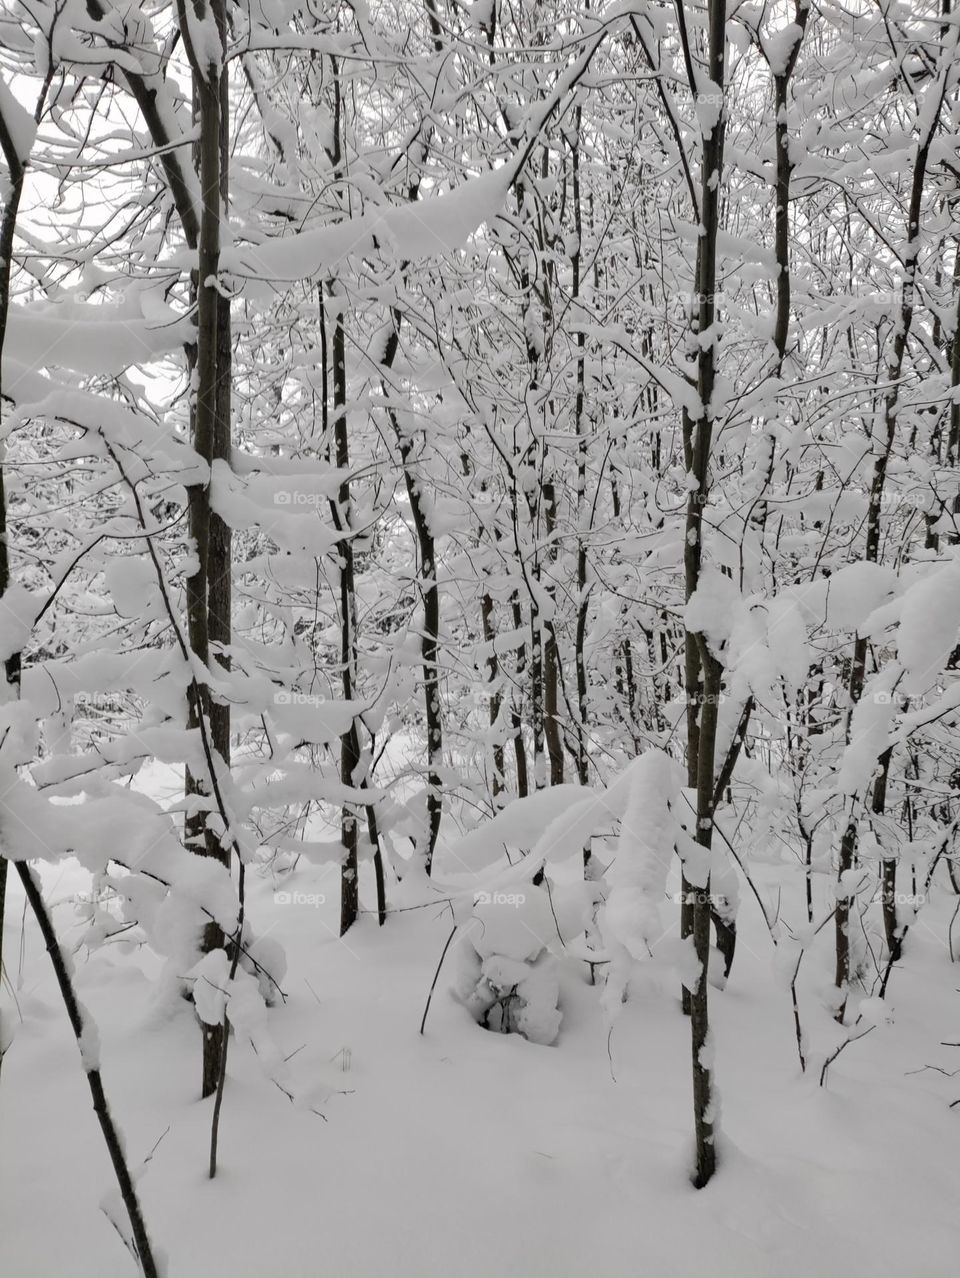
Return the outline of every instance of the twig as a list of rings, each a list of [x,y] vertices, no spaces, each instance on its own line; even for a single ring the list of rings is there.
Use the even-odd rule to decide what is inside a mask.
[[[420,1028],[420,1035],[424,1034],[425,1026],[433,995],[445,957],[458,929],[459,925],[455,923],[443,949],[430,987],[425,1006]]]
[[[848,1035],[839,1045],[831,1055],[825,1060],[820,1075],[819,1084],[822,1088],[825,1082],[826,1074],[829,1067],[837,1058],[848,1045],[865,1037],[876,1028],[876,1024],[872,1024],[860,1033]]]

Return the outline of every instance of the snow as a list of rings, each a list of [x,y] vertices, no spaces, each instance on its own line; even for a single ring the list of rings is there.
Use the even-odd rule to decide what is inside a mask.
[[[193,57],[199,67],[203,68],[207,78],[218,78],[223,61],[224,51],[212,4],[205,0],[184,0],[182,10],[186,18],[187,33]]]
[[[602,931],[624,946],[635,959],[647,958],[664,931],[659,909],[665,898],[667,879],[675,853],[678,826],[670,805],[679,798],[680,780],[676,763],[661,751],[649,750],[632,766],[629,796],[622,820],[616,858],[607,876],[611,888],[602,917]]]
[[[798,61],[788,109],[794,204],[814,214],[791,220],[790,337],[783,360],[773,348],[776,288],[773,78],[786,74],[804,32],[780,6],[742,5],[728,16],[729,88],[702,59],[716,10],[678,47],[675,13],[625,0],[529,30],[501,65],[487,47],[495,0],[444,10],[442,48],[399,7],[354,4],[341,24],[296,0],[234,6],[229,38],[231,177],[216,284],[229,308],[230,445],[211,465],[190,445],[201,378],[184,346],[196,339],[197,128],[188,61],[202,78],[227,66],[212,6],[40,0],[5,19],[0,111],[13,176],[30,156],[15,240],[0,431],[10,565],[0,615],[0,660],[23,653],[22,677],[0,682],[0,852],[8,889],[0,996],[0,1215],[0,1274],[101,1278],[134,1272],[129,1221],[84,1086],[100,1070],[166,1278],[217,1275],[664,1275],[848,1278],[889,1269],[935,1278],[956,1271],[958,851],[960,573],[946,415],[960,393],[925,331],[950,334],[956,310],[949,203],[957,23],[932,72],[909,43],[909,4],[829,11],[830,46]],[[202,659],[187,577],[201,569],[205,502],[232,532],[232,626]],[[707,1117],[722,1120],[717,1176],[693,1191],[690,1028],[681,993],[698,988],[710,1002],[700,1061],[717,1075]],[[718,657],[716,758],[689,787],[691,635]],[[410,507],[414,490],[436,538],[440,733],[424,741],[425,565]],[[230,1024],[217,1178],[206,1175],[213,1100],[199,1098],[202,1026]],[[81,1011],[74,1040],[44,939],[19,887],[24,862],[39,879]],[[199,680],[232,717],[229,761],[187,710]],[[711,908],[704,948],[681,934],[685,889]],[[685,529],[694,456],[710,480],[695,535]],[[902,956],[886,940],[883,890],[892,864]],[[565,783],[538,738],[538,711],[560,731]],[[641,34],[657,61],[619,98]],[[690,309],[693,289],[713,289],[714,321],[700,332]],[[925,163],[922,225],[907,224],[914,164]],[[359,886],[360,918],[340,937],[342,884]],[[432,874],[427,873],[428,798],[443,802]],[[382,927],[373,890],[378,838],[389,904]],[[349,460],[328,430],[342,390]],[[713,808],[696,824],[725,760],[737,761]],[[720,195],[721,228],[698,221],[708,189]],[[350,816],[358,818],[357,870],[344,866]],[[838,193],[847,221],[833,227],[821,191]],[[856,836],[853,863],[838,871],[844,831]],[[214,537],[210,581],[225,583]]]
[[[222,1023],[224,1011],[227,1005],[230,962],[226,951],[221,948],[209,951],[185,976],[191,990],[199,1018],[207,1025],[218,1025]]]
[[[5,591],[0,602],[0,661],[5,661],[11,656],[23,649],[31,632],[38,609],[37,602],[30,593],[21,586],[12,583]]]
[[[170,310],[164,320],[154,315],[148,318],[130,313],[127,306],[96,305],[79,302],[11,304],[4,346],[4,357],[28,364],[32,367],[57,367],[85,374],[116,374],[133,365],[149,362],[157,356],[177,349],[193,336],[192,322]]]
[[[269,712],[276,729],[297,739],[317,744],[326,744],[339,740],[353,719],[366,708],[362,703],[341,701],[327,701],[317,694],[279,691],[274,694],[273,702]]]
[[[447,855],[460,868],[478,870],[502,858],[505,849],[530,851],[543,841],[544,829],[550,830],[552,822],[559,821],[569,829],[568,815],[573,808],[584,801],[584,791],[579,785],[564,784],[535,792],[522,799],[515,799],[495,816],[452,844]]]
[[[796,600],[809,626],[826,625],[832,628],[859,631],[875,611],[892,599],[898,588],[898,575],[892,567],[863,560],[844,565],[838,570],[813,582],[791,588],[789,594]]]
[[[321,557],[337,544],[338,535],[322,516],[340,479],[335,472],[333,482],[328,475],[318,476],[312,485],[310,476],[299,475],[295,481],[256,476],[243,482],[224,461],[213,461],[210,503],[215,512],[232,528],[241,530],[257,526],[282,548]]]
[[[100,1069],[100,1038],[97,1026],[87,1010],[81,1005],[80,1009],[83,1028],[78,1044],[80,1052],[82,1068],[88,1073]]]
[[[15,154],[21,163],[26,162],[29,157],[37,130],[37,126],[32,116],[17,100],[4,80],[0,78],[0,119],[12,142]]]
[[[480,1029],[459,1000],[445,994],[453,969],[442,971],[423,1037],[418,1032],[423,1003],[450,924],[426,910],[393,916],[384,930],[365,917],[344,944],[337,940],[329,876],[311,868],[298,876],[303,891],[328,891],[326,910],[283,908],[282,925],[290,952],[285,1001],[269,1013],[270,1034],[287,1064],[281,1080],[296,1097],[293,1105],[267,1078],[245,1032],[232,1043],[221,1129],[221,1172],[212,1183],[204,1177],[211,1103],[198,1101],[198,1029],[189,1003],[158,988],[153,956],[101,948],[77,966],[81,994],[101,1028],[103,1079],[125,1137],[152,1237],[169,1256],[169,1274],[315,1275],[319,1254],[325,1268],[363,1278],[449,1275],[452,1256],[461,1278],[487,1278],[492,1269],[513,1274],[635,1274],[638,1255],[652,1274],[680,1278],[710,1264],[748,1278],[841,1278],[894,1268],[921,1278],[945,1278],[956,1260],[954,1085],[923,1065],[955,1069],[954,1052],[938,1045],[956,1019],[956,998],[941,944],[950,901],[935,906],[890,989],[895,1019],[849,1047],[831,1068],[826,1089],[799,1074],[789,1026],[789,996],[772,977],[769,940],[755,904],[741,912],[742,948],[732,988],[712,1000],[714,1050],[729,1137],[721,1138],[721,1174],[699,1194],[687,1182],[689,1032],[672,975],[635,988],[609,1034],[583,962],[562,958],[556,967],[563,1017],[555,1047]],[[18,1277],[129,1278],[131,1262],[99,1207],[112,1178],[70,1032],[36,929],[27,923],[23,960],[8,958],[22,1019],[3,1065],[0,1122],[16,1158],[0,1165],[0,1270]],[[262,929],[281,922],[269,881],[251,878],[250,911]],[[45,879],[61,898],[86,882],[69,863]],[[6,954],[19,952],[21,901],[12,887]],[[46,1227],[51,1202],[56,1202],[56,1228]],[[60,907],[57,927],[69,927],[69,912]],[[813,1038],[834,1023],[809,1024]]]
[[[702,76],[695,99],[695,109],[701,132],[704,138],[709,140],[721,117],[723,105],[723,91],[720,85]]]
[[[852,713],[849,733],[850,739],[844,751],[836,782],[839,793],[864,795],[881,755],[887,747],[890,728],[897,709],[897,699],[892,690],[896,672],[889,668],[868,682]]]
[[[482,976],[492,995],[515,989],[516,1003],[508,1003],[499,1021],[489,1018],[490,1009],[485,1009],[491,1030],[504,1032],[505,1025],[515,1025],[515,1031],[531,1042],[550,1046],[555,1040],[562,1021],[562,1013],[558,1010],[559,988],[556,960],[547,954],[527,965],[498,955],[494,955],[483,961]]]
[[[494,5],[493,0],[473,0],[469,7],[471,22],[480,27],[489,27],[494,10]]]
[[[144,615],[150,602],[155,599],[159,602],[159,595],[154,567],[148,559],[135,556],[115,556],[108,563],[104,571],[105,582],[118,612],[123,616],[134,617]]]
[[[482,959],[500,955],[519,963],[535,961],[546,946],[558,942],[558,937],[548,894],[545,889],[530,887],[523,893],[484,893],[482,901],[474,906],[473,915],[466,930],[471,943]]]
[[[684,614],[685,623],[691,632],[705,635],[713,652],[719,656],[724,644],[729,640],[740,595],[734,581],[714,566],[708,566],[702,572],[696,589],[687,603]]]
[[[902,598],[897,643],[898,658],[906,673],[902,690],[909,695],[920,695],[936,683],[950,654],[960,640],[960,560],[956,560],[911,586]]]
[[[803,37],[803,29],[797,22],[792,22],[775,32],[762,37],[763,51],[770,65],[770,71],[775,76],[785,75],[788,61],[797,43]]]
[[[104,452],[104,445],[98,437],[115,447],[119,446],[136,455],[125,458],[130,478],[139,478],[151,461],[163,469],[177,469],[181,483],[200,482],[206,477],[207,467],[190,446],[161,422],[104,395],[65,386],[23,370],[21,366],[4,359],[4,393],[10,395],[17,405],[16,411],[8,415],[6,424],[9,430],[35,417],[59,418],[79,428],[84,433],[73,444],[64,446],[59,455],[64,460]],[[15,369],[14,376],[7,380],[7,368]]]
[[[222,251],[220,268],[240,278],[290,281],[320,276],[350,255],[368,253],[376,249],[391,253],[398,260],[414,262],[454,251],[463,246],[471,235],[483,224],[494,218],[503,204],[513,173],[511,164],[465,180],[449,193],[428,196],[412,205],[373,210],[337,224],[265,242],[254,247],[244,246]]]

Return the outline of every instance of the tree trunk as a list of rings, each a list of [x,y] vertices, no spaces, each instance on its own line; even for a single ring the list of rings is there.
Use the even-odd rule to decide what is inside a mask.
[[[495,810],[499,805],[498,800],[504,791],[505,785],[504,773],[505,763],[503,742],[500,738],[500,720],[503,700],[501,691],[498,685],[499,675],[499,661],[495,648],[496,630],[493,622],[494,606],[493,601],[489,593],[485,591],[481,598],[481,620],[484,639],[490,650],[487,662],[490,683],[489,722],[491,732],[495,734],[492,746],[492,759],[493,771],[491,787]]]
[[[197,301],[197,332],[192,377],[196,386],[191,408],[193,442],[196,452],[211,468],[215,458],[229,452],[229,365],[221,372],[220,361],[225,347],[229,357],[230,335],[220,338],[221,299],[215,283],[219,270],[220,234],[228,121],[222,119],[221,105],[226,101],[225,70],[218,64],[202,62],[190,39],[185,4],[192,3],[199,20],[206,14],[205,0],[178,0],[181,31],[191,68],[199,135],[195,150],[202,200],[198,248],[198,264],[194,284]],[[209,666],[211,630],[229,640],[229,533],[213,526],[209,469],[206,478],[188,489],[189,528],[195,546],[196,568],[186,581],[188,629],[192,653],[203,666]],[[196,810],[185,817],[185,842],[196,854],[213,856],[229,867],[230,853],[207,827],[209,786],[206,778],[193,776],[188,767],[185,776],[185,792],[196,799]],[[222,1026],[203,1025],[202,1097],[207,1097],[217,1090],[223,1046]],[[195,681],[189,707],[188,728],[198,730],[201,717],[214,724],[208,682]],[[210,922],[204,930],[203,948],[206,952],[224,946],[222,929]],[[211,0],[222,44],[225,27],[223,0]],[[221,742],[225,728],[229,755],[229,711],[219,716],[218,726]],[[226,597],[228,615],[214,614],[212,582],[221,608]],[[217,541],[212,559],[211,543]]]
[[[940,54],[939,83],[928,87],[935,109],[928,113],[925,106],[926,131],[919,143],[912,176],[905,249],[903,253],[904,271],[898,319],[894,334],[892,351],[885,370],[887,389],[884,396],[883,439],[874,442],[874,461],[866,520],[865,561],[876,563],[879,559],[882,503],[888,465],[895,443],[899,419],[901,376],[913,319],[917,255],[920,240],[924,189],[930,148],[937,127],[946,89],[948,71],[956,49],[957,35],[955,30],[952,50],[945,45]],[[843,1023],[850,983],[850,902],[843,885],[844,875],[854,867],[858,837],[857,798],[853,796],[839,851],[838,864],[838,891],[835,921],[835,981],[838,993],[837,1021]],[[867,640],[858,636],[855,641],[848,688],[849,702],[845,740],[849,746],[852,716],[863,692],[867,653]]]
[[[716,377],[715,342],[700,342],[698,335],[712,331],[716,316],[717,245],[720,226],[719,203],[724,155],[724,92],[726,7],[723,0],[707,0],[708,60],[707,87],[720,97],[720,109],[709,136],[702,136],[696,307],[692,313],[691,344],[697,351],[697,397],[701,411],[695,422],[685,410],[683,424],[684,448],[689,487],[684,548],[685,599],[690,600],[699,585],[702,561],[703,516],[709,496],[709,475],[713,423],[711,415]],[[714,1175],[716,1160],[710,1059],[708,1052],[709,1021],[707,969],[710,945],[710,874],[700,890],[694,890],[684,875],[683,920],[693,942],[700,973],[695,987],[689,990],[696,1159],[694,1185],[704,1187]],[[696,841],[709,853],[713,834],[717,719],[723,667],[703,636],[685,627],[685,665],[688,707],[688,780],[697,797]],[[691,93],[702,92],[691,65],[687,68]],[[686,43],[684,5],[678,8]]]
[[[131,1227],[132,1243],[144,1278],[160,1278],[137,1194],[134,1179],[130,1172],[120,1135],[114,1123],[104,1090],[100,1070],[84,1061],[84,1069],[94,1108],[104,1139]],[[17,868],[28,901],[39,925],[46,949],[50,957],[75,1038],[82,1053],[85,1039],[85,1015],[75,993],[69,970],[56,936],[50,916],[32,871],[25,862],[17,862]]]
[[[564,768],[563,745],[559,716],[558,693],[560,655],[557,641],[555,625],[551,623],[547,630],[543,653],[544,691],[544,727],[549,765],[550,785],[558,785],[564,782]],[[556,556],[552,538],[556,529],[557,509],[555,488],[553,482],[545,482],[543,486],[545,509],[545,525],[549,542],[548,559],[552,563]],[[553,599],[554,592],[551,586],[547,594]]]
[[[435,547],[435,542],[421,495],[419,469],[414,463],[412,439],[402,436],[397,415],[391,410],[390,415],[398,440],[403,464],[405,483],[415,527],[420,561],[420,583],[424,612],[424,625],[421,642],[428,766],[427,779],[427,845],[418,851],[426,873],[430,876],[442,815],[442,784],[438,769],[442,761],[443,746],[442,715],[438,661],[440,618],[440,604]]]
[[[356,609],[354,549],[351,534],[351,500],[349,480],[345,476],[350,463],[346,408],[347,392],[344,314],[342,309],[337,311],[332,346],[334,416],[333,429],[336,467],[344,474],[338,492],[338,530],[345,534],[338,547],[340,559],[341,667],[342,694],[345,701],[352,701],[356,694]],[[359,832],[356,805],[345,801],[341,815],[341,835],[344,853],[341,875],[341,901],[340,936],[344,935],[357,919],[359,911]],[[355,718],[341,739],[340,776],[344,786],[357,786],[361,754],[358,728]]]

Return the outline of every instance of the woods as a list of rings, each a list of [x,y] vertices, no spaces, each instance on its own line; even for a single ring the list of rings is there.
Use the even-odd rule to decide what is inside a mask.
[[[323,1039],[327,1005],[303,973],[354,956],[343,995],[374,1035],[402,1000],[414,1041],[460,1017],[465,1055],[509,1048],[480,1029],[516,1034],[547,1096],[582,1051],[615,1082],[637,1024],[669,1051],[689,1097],[654,1156],[684,1164],[684,1192],[738,1177],[738,1121],[721,1119],[719,1088],[740,1086],[729,1036],[778,1045],[778,1113],[849,1068],[882,1071],[900,981],[913,1007],[956,986],[960,802],[960,19],[949,2],[613,3],[318,3],[314,0],[10,0],[0,13],[0,649],[6,679],[0,714],[0,1101],[7,1102],[20,1043],[34,1032],[20,999],[33,945],[49,955],[121,1197],[104,1210],[143,1274],[167,1272],[140,1188],[161,1175],[123,1139],[83,990],[90,968],[157,987],[137,1008],[190,1024],[205,1135],[195,1163],[217,1179],[233,1092],[278,1097],[305,1123],[357,1089],[299,1076],[289,1015],[317,1015],[325,1068],[350,1048]],[[916,1068],[949,1080],[957,1033],[936,1007],[911,1021]],[[950,1088],[936,1103],[955,1122]]]

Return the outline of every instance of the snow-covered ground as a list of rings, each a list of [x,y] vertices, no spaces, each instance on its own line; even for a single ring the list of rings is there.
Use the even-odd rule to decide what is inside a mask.
[[[248,1041],[231,1046],[217,1180],[205,1178],[212,1101],[199,1101],[199,1035],[191,1005],[162,991],[157,960],[117,944],[75,955],[79,992],[101,1028],[103,1076],[134,1165],[154,1151],[139,1180],[148,1226],[173,1278],[345,1275],[360,1278],[487,1278],[489,1274],[673,1278],[703,1271],[740,1278],[852,1278],[882,1272],[941,1278],[957,1273],[960,1239],[957,1206],[960,1083],[924,1066],[956,1069],[960,1056],[940,1041],[960,1039],[960,997],[945,943],[951,900],[933,901],[908,937],[905,964],[892,975],[889,997],[895,1020],[848,1048],[832,1067],[825,1090],[799,1072],[788,991],[775,981],[769,937],[752,899],[741,910],[741,943],[730,986],[711,995],[723,1129],[720,1173],[703,1192],[690,1188],[690,1035],[667,971],[636,981],[609,1037],[598,994],[579,959],[561,959],[563,1027],[554,1047],[482,1030],[450,992],[456,956],[447,955],[423,1036],[418,1033],[427,993],[452,921],[444,905],[394,914],[382,931],[368,914],[341,942],[337,937],[337,871],[302,863],[287,887],[304,897],[278,904],[270,878],[251,875],[248,907],[258,933],[281,932],[288,955],[287,1001],[268,1014],[292,1101],[269,1079]],[[52,973],[32,921],[21,935],[22,899],[14,877],[8,901],[6,956],[18,1012],[6,988],[3,1007],[19,1021],[0,1079],[0,1274],[7,1278],[129,1278],[135,1268],[98,1204],[114,1191],[112,1176]],[[84,889],[83,873],[69,863],[44,873],[64,941],[79,935],[71,895]],[[814,994],[829,975],[812,954],[804,999],[809,1028],[821,1031],[828,1020]]]

